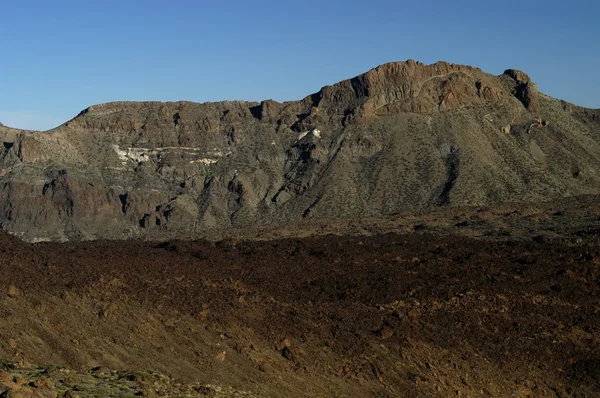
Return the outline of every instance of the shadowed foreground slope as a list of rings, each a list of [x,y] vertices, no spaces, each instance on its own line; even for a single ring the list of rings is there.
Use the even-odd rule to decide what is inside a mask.
[[[67,387],[82,396],[94,396],[93,382],[102,387],[112,379],[115,397],[120,387],[146,396],[190,393],[196,396],[217,396],[217,388],[260,396],[319,397],[474,396],[594,396],[600,393],[600,362],[598,318],[600,307],[600,251],[596,244],[564,245],[560,239],[552,242],[477,240],[460,237],[388,234],[350,237],[329,236],[256,242],[228,240],[217,242],[97,242],[29,245],[6,235],[0,236],[0,292],[0,356],[20,364],[8,372],[34,378],[46,377],[62,392]],[[65,371],[54,368],[31,369],[30,364],[63,366],[79,370],[65,380]],[[181,386],[144,370],[163,373],[189,385]]]

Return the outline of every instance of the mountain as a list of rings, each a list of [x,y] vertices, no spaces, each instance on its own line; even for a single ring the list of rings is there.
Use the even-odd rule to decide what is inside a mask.
[[[44,133],[0,128],[4,145],[0,160],[0,224],[3,229],[28,241],[175,237],[196,237],[216,229],[261,225],[284,226],[306,218],[324,220],[391,216],[395,213],[440,206],[467,205],[479,206],[505,202],[537,202],[600,192],[600,110],[586,109],[542,94],[525,73],[511,69],[496,77],[473,67],[439,62],[428,66],[411,60],[382,65],[354,78],[328,86],[302,100],[280,103],[270,100],[259,102],[230,101],[214,103],[170,102],[116,102],[91,106],[63,125]]]

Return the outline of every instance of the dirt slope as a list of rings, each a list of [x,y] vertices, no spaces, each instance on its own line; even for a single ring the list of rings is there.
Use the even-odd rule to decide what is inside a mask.
[[[266,241],[207,241],[49,243],[30,245],[3,234],[0,238],[0,315],[0,356],[21,364],[10,372],[36,376],[30,364],[68,367],[77,371],[68,387],[86,391],[92,376],[103,385],[90,369],[100,367],[122,372],[121,383],[136,372],[151,370],[197,386],[217,386],[260,396],[318,397],[475,396],[553,397],[558,396],[594,396],[600,393],[600,363],[598,318],[600,265],[596,234],[588,227],[587,239],[574,245],[571,240],[534,241],[479,239],[422,234],[361,236],[332,236]],[[63,375],[43,373],[64,391]],[[149,395],[153,389],[143,384],[129,389]],[[212,392],[205,389],[193,391],[198,397]],[[119,381],[118,373],[107,376]]]

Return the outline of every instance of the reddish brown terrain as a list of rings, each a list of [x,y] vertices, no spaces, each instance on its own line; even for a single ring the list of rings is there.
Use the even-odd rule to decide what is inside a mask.
[[[439,62],[429,66],[410,60],[385,64],[353,78],[323,88],[301,100],[286,102],[114,102],[91,106],[57,128],[43,132],[0,127],[0,311],[0,397],[380,397],[600,397],[600,110],[583,108],[543,94],[525,72],[509,69],[497,76],[469,66]]]
[[[0,317],[0,355],[7,360],[0,378],[5,390],[28,396],[130,396],[393,397],[469,396],[516,397],[591,397],[600,395],[600,262],[598,202],[589,197],[578,206],[573,202],[540,205],[536,212],[529,207],[446,210],[446,215],[426,216],[402,233],[355,231],[344,236],[325,234],[310,237],[261,240],[179,241],[110,241],[28,244],[7,235],[0,236]],[[496,233],[476,234],[484,218]],[[435,230],[433,218],[441,225],[452,225],[445,233]]]

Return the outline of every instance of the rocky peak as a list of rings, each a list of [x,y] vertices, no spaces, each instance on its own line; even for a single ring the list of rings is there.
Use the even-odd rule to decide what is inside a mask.
[[[88,107],[65,125],[69,128],[90,131],[111,132],[122,132],[144,136],[160,134],[165,135],[166,130],[171,132],[165,144],[173,145],[177,142],[186,142],[186,138],[177,137],[183,132],[220,132],[236,130],[236,125],[253,119],[263,123],[276,123],[297,132],[307,131],[323,124],[338,126],[365,122],[373,116],[384,116],[401,113],[427,113],[440,112],[498,101],[514,96],[533,114],[539,113],[537,87],[524,72],[512,69],[507,70],[500,78],[483,72],[479,68],[442,62],[427,65],[413,60],[383,64],[363,74],[323,88],[303,100],[281,103],[271,100],[259,102],[229,101],[201,104],[190,102],[112,102]]]
[[[519,70],[509,69],[504,72],[504,75],[512,79],[511,84],[511,91],[514,96],[522,102],[525,107],[534,115],[539,115],[540,110],[538,94],[539,94],[537,85],[531,81],[530,77],[525,73]]]
[[[429,113],[454,109],[483,104],[487,102],[501,100],[512,94],[497,77],[482,72],[479,68],[442,62],[427,65],[411,60],[403,62],[395,62],[384,64],[358,76],[321,89],[318,93],[306,98],[305,102],[321,109],[325,109],[329,115],[342,115],[346,119],[344,124],[355,122],[361,123],[375,115],[387,115],[399,113]],[[533,90],[530,86],[529,104],[533,104]],[[521,91],[515,90],[515,94],[521,95]]]
[[[280,103],[273,100],[266,100],[255,106],[250,109],[252,113],[258,120],[263,121],[274,121],[280,114],[285,105]]]

